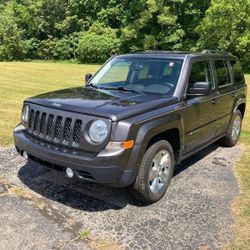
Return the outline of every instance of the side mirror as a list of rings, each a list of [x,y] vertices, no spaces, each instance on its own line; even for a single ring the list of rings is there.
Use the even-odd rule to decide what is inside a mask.
[[[90,74],[86,74],[85,77],[85,84],[87,84],[92,77],[94,75]]]
[[[202,96],[209,95],[211,90],[211,83],[207,82],[197,82],[193,84],[193,87],[188,89],[187,92],[187,96]]]

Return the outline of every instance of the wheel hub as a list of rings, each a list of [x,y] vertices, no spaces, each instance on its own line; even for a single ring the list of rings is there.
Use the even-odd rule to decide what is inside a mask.
[[[237,140],[238,139],[240,135],[241,125],[241,117],[238,115],[237,115],[234,120],[232,128],[231,135],[233,140]]]
[[[168,182],[169,176],[169,169],[171,166],[171,158],[169,152],[166,150],[160,150],[155,156],[152,162],[149,174],[149,186],[151,191],[155,194],[163,192]]]

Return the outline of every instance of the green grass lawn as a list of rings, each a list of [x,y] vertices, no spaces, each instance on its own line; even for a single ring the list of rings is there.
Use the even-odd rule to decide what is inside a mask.
[[[236,240],[234,245],[227,248],[233,250],[245,250],[250,249],[250,85],[248,85],[248,90],[246,115],[244,120],[243,131],[241,137],[241,143],[245,150],[245,154],[243,158],[236,164],[235,168],[235,172],[239,183],[240,189],[240,195],[236,199],[233,205],[233,208],[235,216],[235,223],[234,227],[236,234]],[[249,73],[246,77],[246,83],[250,84],[250,76]]]
[[[20,121],[21,110],[23,101],[27,97],[54,90],[83,85],[84,81],[84,75],[87,73],[93,73],[100,67],[97,65],[84,65],[63,63],[39,62],[34,62],[0,62],[0,146],[6,146],[12,144],[12,132],[14,128]]]
[[[242,141],[243,141],[248,144],[250,144],[250,74],[246,74],[248,75],[245,75],[246,79],[247,84],[248,82],[248,87],[247,104],[246,115],[244,119],[243,130],[242,137]]]

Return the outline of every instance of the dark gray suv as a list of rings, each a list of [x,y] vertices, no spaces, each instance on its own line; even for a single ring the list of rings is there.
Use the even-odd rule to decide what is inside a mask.
[[[66,89],[41,95],[27,99],[24,103],[21,123],[14,131],[15,144],[18,152],[26,158],[63,171],[67,176],[118,187],[130,187],[133,195],[142,201],[152,203],[162,198],[168,188],[175,167],[184,159],[212,143],[219,140],[224,146],[234,146],[239,138],[246,105],[246,87],[239,60],[229,53],[221,53],[207,50],[200,53],[168,52],[164,51],[149,51],[141,53],[121,55],[113,57],[94,75],[86,75],[87,83],[85,87]]]

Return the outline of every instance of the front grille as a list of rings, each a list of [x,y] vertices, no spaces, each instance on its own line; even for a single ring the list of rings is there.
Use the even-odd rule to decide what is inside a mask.
[[[34,119],[35,115],[35,111],[33,110],[31,110],[29,121],[29,129],[33,130]]]
[[[36,133],[40,132],[38,131],[39,129],[38,130],[40,122],[39,115],[40,117],[40,112],[38,112],[40,111],[36,112],[34,120],[34,132]]]
[[[45,135],[46,129],[46,122],[45,124],[46,120],[46,113],[43,113],[41,118],[40,131],[42,135]]]
[[[56,139],[60,139],[61,132],[62,122],[62,117],[60,116],[58,117],[57,118],[55,128],[55,137]]]
[[[72,119],[68,118],[67,117],[65,124],[64,130],[64,134],[63,138],[64,136],[64,141],[67,142],[70,140],[70,134]]]
[[[81,134],[83,121],[79,119],[75,119],[66,116],[53,114],[49,112],[45,112],[38,110],[32,108],[30,113],[28,126],[28,130],[29,134],[33,135],[46,141],[63,145],[75,147],[79,147],[81,140]]]
[[[53,138],[53,134],[54,130],[53,132],[53,126],[54,116],[53,115],[49,115],[48,123],[47,134],[48,138]]]
[[[76,120],[74,131],[73,138],[73,142],[79,144],[80,142],[80,136],[82,125],[82,121],[80,120]]]

